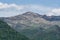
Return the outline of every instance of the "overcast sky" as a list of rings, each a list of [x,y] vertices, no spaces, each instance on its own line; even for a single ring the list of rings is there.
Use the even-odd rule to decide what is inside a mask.
[[[25,12],[30,11],[35,12],[41,14],[45,14],[50,16],[53,15],[57,15],[55,16],[60,15],[60,0],[0,0],[0,17],[8,17],[13,16],[24,13]]]

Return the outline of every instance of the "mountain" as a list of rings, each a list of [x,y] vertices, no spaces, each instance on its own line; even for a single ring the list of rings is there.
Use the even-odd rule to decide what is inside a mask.
[[[18,32],[13,29],[6,23],[0,20],[0,40],[29,40],[29,38],[28,38],[23,35],[22,35]]]
[[[44,15],[41,17],[49,21],[60,21],[60,16],[48,16]]]
[[[32,40],[60,40],[60,20],[59,16],[51,16],[41,15],[37,13],[31,12],[27,12],[20,15],[14,16],[13,17],[1,18],[1,20],[4,20],[7,24],[11,26],[11,28],[15,29],[16,31],[21,33],[22,34],[26,36]]]

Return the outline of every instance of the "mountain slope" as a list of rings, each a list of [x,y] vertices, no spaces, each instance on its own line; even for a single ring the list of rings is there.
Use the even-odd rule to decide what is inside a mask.
[[[53,18],[51,17],[49,17],[45,15],[40,15],[36,13],[30,12],[26,12],[26,13],[12,17],[4,18],[4,21],[8,23],[7,24],[11,26],[11,28],[12,28],[21,33],[22,34],[23,34],[33,40],[60,40],[60,24],[59,26],[60,22],[58,21],[54,21],[56,20],[52,21],[50,21],[53,20],[53,19],[50,20],[50,18]],[[59,22],[59,23],[58,24],[58,22]]]
[[[35,36],[32,34],[36,34],[34,33],[37,32],[35,33],[39,32],[40,29],[38,28],[42,28],[41,27],[45,29],[46,28],[49,26],[50,27],[53,25],[48,21],[44,20],[46,19],[41,18],[39,14],[31,12],[27,12],[21,15],[18,15],[13,17],[5,18],[4,21],[8,23],[11,27],[19,32],[20,32],[28,37],[30,37],[28,38]],[[34,32],[32,31],[36,31]]]
[[[57,25],[55,25],[51,27],[44,31],[41,31],[41,33],[37,33],[37,36],[36,34],[32,40],[60,40],[60,27]]]
[[[22,35],[14,30],[9,26],[7,26],[9,25],[4,22],[0,20],[0,40],[30,40],[28,38],[23,35]]]

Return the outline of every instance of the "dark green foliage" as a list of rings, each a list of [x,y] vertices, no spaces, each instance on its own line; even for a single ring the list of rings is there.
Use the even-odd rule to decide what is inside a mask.
[[[41,31],[43,32],[37,34],[32,40],[60,40],[60,27],[57,25],[55,25],[51,27],[45,31]]]
[[[0,22],[0,40],[30,40],[28,38],[23,35],[22,35],[11,28],[10,29],[10,25],[9,27],[5,22],[1,21]]]

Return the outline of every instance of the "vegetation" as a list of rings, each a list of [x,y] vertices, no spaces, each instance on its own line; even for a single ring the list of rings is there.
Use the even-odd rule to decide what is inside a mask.
[[[30,40],[28,38],[23,35],[22,35],[11,28],[10,29],[10,25],[9,27],[8,24],[0,20],[0,40]]]
[[[32,40],[60,40],[60,27],[57,25],[55,25],[45,31],[41,31],[43,32],[37,34]]]

